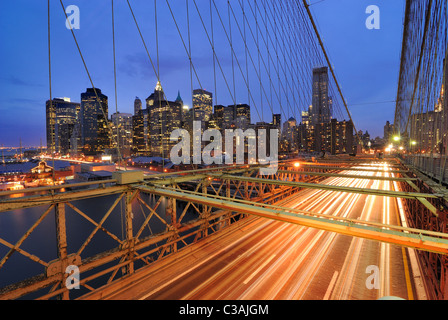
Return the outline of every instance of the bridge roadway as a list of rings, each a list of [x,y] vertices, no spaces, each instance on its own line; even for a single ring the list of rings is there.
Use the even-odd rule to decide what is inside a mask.
[[[393,245],[260,218],[253,217],[222,234],[215,235],[150,266],[146,270],[118,283],[87,295],[83,299],[189,299],[193,300],[211,299],[235,300],[254,299],[268,300],[279,299],[286,300],[303,299],[307,300],[322,299],[338,300],[375,299],[387,296],[394,296],[406,299],[426,299],[413,250]],[[399,198],[354,194],[312,189],[305,189],[283,201],[283,206],[340,216],[397,225],[401,225]],[[326,179],[323,183],[344,186],[396,190],[396,183],[388,181],[335,177]],[[344,171],[345,174],[354,174],[390,176],[392,174],[356,171]]]

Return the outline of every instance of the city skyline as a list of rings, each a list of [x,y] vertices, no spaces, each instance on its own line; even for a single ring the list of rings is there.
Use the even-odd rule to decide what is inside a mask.
[[[398,61],[401,42],[401,27],[404,5],[402,0],[391,4],[381,4],[381,30],[368,30],[365,26],[367,1],[361,1],[354,4],[346,0],[336,4],[326,1],[310,6],[316,20],[348,104],[357,129],[370,132],[372,136],[382,136],[382,129],[386,121],[393,122],[394,102],[385,103],[394,99],[398,71]],[[32,3],[21,6],[19,2],[1,4],[1,37],[9,51],[2,51],[1,68],[5,71],[0,80],[2,91],[0,106],[4,115],[0,121],[0,141],[5,146],[18,146],[20,137],[24,146],[39,145],[40,139],[45,140],[45,116],[42,111],[48,98],[48,66],[43,62],[48,61],[46,30],[46,5]],[[139,41],[137,32],[129,19],[129,13],[123,5],[117,4],[117,57],[118,103],[115,102],[113,83],[113,69],[111,63],[110,15],[108,6],[94,6],[92,12],[86,12],[87,1],[74,1],[81,9],[81,28],[75,31],[80,43],[96,87],[101,88],[109,97],[110,114],[114,113],[116,104],[120,113],[132,113],[135,96],[146,97],[157,80]],[[53,97],[69,97],[76,102],[80,92],[91,86],[86,76],[69,31],[65,28],[61,8],[54,6],[51,10],[52,17]],[[177,54],[185,60],[185,51],[180,47],[173,51],[169,44],[180,40],[173,30],[160,28],[160,74],[164,90],[171,99],[180,91],[185,104],[192,108],[192,95],[187,63],[181,66],[173,63]],[[201,47],[194,47],[191,54],[198,72],[210,72],[211,58],[201,51]],[[218,88],[217,103],[227,105],[233,104],[232,98],[227,96],[223,85]],[[246,90],[237,87],[236,104],[245,103],[252,105]],[[31,30],[11,20],[20,16],[26,20],[36,20],[36,27]],[[215,93],[213,82],[200,76],[202,89]],[[136,3],[135,13],[141,22],[146,8]],[[296,115],[286,114],[298,119],[301,111],[311,105],[311,93],[307,104],[300,105]],[[384,111],[366,116],[366,109],[373,108]],[[90,34],[95,29],[96,41],[90,41],[86,34]],[[161,16],[172,19],[166,9],[161,8]],[[221,61],[228,67],[232,64],[229,56]],[[12,33],[6,33],[7,25],[17,26]],[[154,50],[154,39],[147,39],[150,50]],[[350,13],[343,20],[338,14],[346,11]],[[184,71],[183,77],[175,77],[178,70]],[[198,35],[192,32],[194,38],[205,37],[203,32]],[[34,48],[30,51],[23,47],[25,43]],[[182,8],[174,8],[176,17]],[[148,32],[154,27],[141,27]],[[16,39],[25,39],[29,42],[20,42]],[[264,111],[269,110],[265,100]],[[264,121],[271,121],[266,114]],[[23,59],[17,60],[18,52]],[[195,82],[194,87],[200,88],[199,84]],[[382,102],[375,106],[372,102]],[[282,110],[273,110],[278,114]],[[221,35],[221,42],[226,39]]]

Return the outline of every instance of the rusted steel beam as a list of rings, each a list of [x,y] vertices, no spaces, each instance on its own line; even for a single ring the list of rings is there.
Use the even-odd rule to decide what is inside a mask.
[[[0,199],[0,212],[4,212],[13,210],[39,206],[44,205],[49,205],[64,202],[74,201],[88,198],[99,197],[107,195],[118,194],[123,192],[129,188],[128,186],[109,186],[109,187],[90,189],[73,191],[69,191],[52,195],[34,195],[17,198],[10,198]]]
[[[28,257],[34,261],[41,263],[43,262],[38,258],[33,255],[31,255],[20,249],[21,244],[22,244],[35,229],[44,219],[50,212],[54,207],[54,205],[50,205],[50,206],[31,227],[19,240],[14,246],[8,243],[4,240],[0,238],[0,243],[4,244],[5,246],[10,247],[10,251],[4,256],[0,262],[0,270],[6,262],[15,251],[19,252]]]
[[[56,227],[56,231],[58,251],[58,260],[59,258],[61,268],[60,273],[60,286],[63,287],[65,286],[65,271],[68,265],[67,246],[66,222],[65,215],[65,203],[57,203],[55,213]],[[69,291],[65,291],[61,295],[62,300],[69,300]]]
[[[0,197],[7,196],[14,194],[35,193],[39,193],[45,191],[58,190],[66,188],[75,188],[86,187],[94,185],[99,185],[112,184],[116,182],[116,180],[112,179],[107,180],[97,181],[79,183],[73,184],[66,184],[54,186],[39,187],[31,188],[27,188],[19,190],[15,190],[3,191],[0,192]]]
[[[375,176],[355,175],[338,173],[318,172],[303,171],[285,170],[278,170],[278,173],[282,173],[300,175],[311,175],[329,177],[340,177],[347,178],[364,179],[373,180],[396,181],[408,181],[417,180],[417,178],[407,178],[391,177]]]
[[[413,199],[422,198],[438,198],[442,195],[425,193],[407,192],[387,190],[371,189],[360,188],[350,187],[345,187],[303,182],[281,181],[270,179],[263,179],[247,177],[229,175],[223,174],[219,175],[214,173],[213,177],[223,179],[227,179],[239,181],[246,181],[254,183],[262,182],[267,184],[276,185],[280,185],[294,187],[308,188],[342,192],[365,194],[381,196],[385,196],[403,198],[409,198]]]
[[[135,240],[133,232],[133,224],[132,201],[133,195],[132,191],[127,191],[125,195],[125,230],[126,241],[125,245],[123,249],[127,251],[127,255],[126,260],[131,261],[126,267],[126,274],[129,275],[134,273],[134,264],[135,244]]]
[[[365,169],[358,166],[351,167],[351,166],[338,166],[316,165],[317,164],[310,165],[304,164],[300,164],[300,168],[303,169],[311,169],[328,170],[349,171],[353,171],[374,172],[395,173],[397,173],[404,174],[409,172],[409,170],[384,170],[368,168]],[[295,166],[291,165],[289,165],[284,167],[288,168],[292,168]]]
[[[210,172],[221,171],[228,171],[233,173],[238,172],[243,172],[249,170],[253,170],[261,168],[263,166],[256,164],[251,165],[247,164],[241,165],[224,165],[216,167],[201,169],[189,170],[174,172],[164,173],[149,175],[145,176],[145,180],[150,179],[157,179],[170,177],[174,176],[178,177],[183,176],[191,176],[202,175],[206,174]]]

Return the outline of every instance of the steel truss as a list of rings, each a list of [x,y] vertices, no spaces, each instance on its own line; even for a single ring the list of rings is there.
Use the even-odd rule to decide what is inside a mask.
[[[0,236],[0,244],[10,249],[0,261],[0,276],[3,268],[13,254],[19,254],[40,265],[44,273],[0,289],[0,299],[15,299],[36,293],[39,299],[70,299],[72,292],[65,286],[67,265],[76,265],[83,276],[79,285],[90,293],[102,286],[131,275],[141,268],[171,255],[188,246],[244,220],[249,215],[273,219],[324,230],[419,249],[423,258],[427,257],[428,263],[446,265],[446,254],[448,250],[448,236],[445,232],[446,209],[439,195],[421,187],[420,182],[403,167],[397,171],[404,176],[387,178],[404,186],[402,191],[386,191],[351,188],[339,188],[317,183],[329,176],[342,176],[364,179],[379,179],[375,176],[344,174],[355,169],[350,166],[306,165],[296,168],[290,163],[282,163],[277,173],[268,177],[259,175],[259,165],[207,169],[147,176],[142,180],[120,185],[116,180],[108,180],[96,185],[88,184],[76,185],[87,189],[57,192],[61,187],[50,187],[38,190],[40,194],[32,194],[19,198],[2,198],[2,196],[10,196],[10,192],[0,193],[0,212],[5,212],[39,206],[46,207],[43,213],[23,235],[20,239],[13,243]],[[305,188],[315,188],[332,191],[360,193],[403,198],[409,211],[409,218],[416,221],[410,228],[330,216],[283,207],[278,202]],[[45,218],[53,215],[55,221],[57,250],[55,259],[49,261],[24,249],[22,245]],[[67,215],[80,217],[94,228],[77,248],[70,244],[67,234],[72,231],[67,223]],[[99,220],[78,206],[76,200],[107,197],[115,197],[111,206],[107,207]],[[100,232],[116,244],[114,248],[89,256],[84,256]],[[120,214],[119,206],[122,208],[122,235],[107,226],[107,221]],[[434,274],[434,279],[442,279],[445,284],[446,271],[444,266],[441,273]],[[139,212],[138,207],[145,218],[138,224],[133,217]],[[417,209],[430,217],[422,220],[415,216]],[[151,226],[155,224],[162,225],[162,231],[152,233]]]

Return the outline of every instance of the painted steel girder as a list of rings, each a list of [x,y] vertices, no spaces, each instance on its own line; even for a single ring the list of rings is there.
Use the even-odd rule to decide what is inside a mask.
[[[340,220],[332,216],[327,219],[310,215],[293,213],[288,207],[282,210],[263,207],[256,203],[250,204],[209,197],[197,195],[188,194],[172,190],[149,186],[145,187],[138,187],[141,191],[185,201],[191,201],[200,204],[204,204],[218,208],[286,222],[351,236],[389,243],[436,253],[448,254],[448,239],[442,238],[448,236],[444,234],[430,233],[424,230],[405,228],[396,228],[394,231],[394,226],[381,227],[373,225],[366,221],[352,220]]]
[[[303,182],[282,181],[270,179],[264,179],[247,177],[228,175],[224,174],[220,175],[214,174],[210,176],[217,178],[224,179],[246,181],[256,183],[263,183],[277,185],[282,185],[286,186],[319,189],[323,190],[344,192],[384,196],[415,199],[422,198],[439,198],[443,195],[424,193],[410,192],[394,191],[388,190],[370,189],[350,187],[345,187]]]

